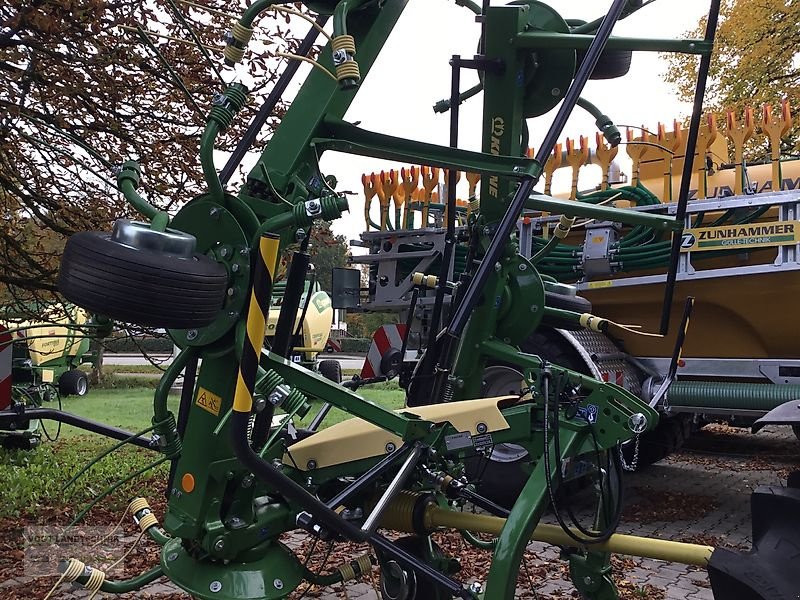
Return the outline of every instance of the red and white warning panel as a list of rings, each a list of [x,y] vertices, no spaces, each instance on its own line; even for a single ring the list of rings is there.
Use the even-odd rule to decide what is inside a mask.
[[[617,371],[608,372],[604,371],[600,373],[603,381],[613,383],[621,387],[624,387],[625,380],[625,376],[624,371],[619,370]]]
[[[360,375],[363,380],[383,376],[391,378],[398,373],[402,363],[402,348],[406,333],[406,324],[390,324],[379,327],[375,332]]]
[[[13,340],[11,335],[6,328],[0,325],[0,410],[4,410],[11,405],[12,387],[12,356],[13,348],[12,344]]]

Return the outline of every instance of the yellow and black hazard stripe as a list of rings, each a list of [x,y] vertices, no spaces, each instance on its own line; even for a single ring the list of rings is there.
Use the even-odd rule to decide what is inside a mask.
[[[243,345],[233,405],[233,411],[241,413],[250,413],[252,406],[254,389],[261,351],[265,336],[265,325],[268,316],[274,277],[280,244],[280,236],[268,232],[260,238],[258,252],[254,258],[253,279],[246,323],[246,334]]]

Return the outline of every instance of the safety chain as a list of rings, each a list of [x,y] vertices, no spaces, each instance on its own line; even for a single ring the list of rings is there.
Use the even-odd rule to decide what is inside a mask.
[[[629,465],[624,458],[623,447],[621,443],[618,448],[620,461],[624,471],[631,472],[635,472],[638,466],[640,442],[640,434],[636,434],[634,441],[634,450],[633,459]]]

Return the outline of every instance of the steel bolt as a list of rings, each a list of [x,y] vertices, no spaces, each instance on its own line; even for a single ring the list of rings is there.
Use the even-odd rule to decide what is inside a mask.
[[[554,96],[558,96],[562,93],[561,92],[560,88],[554,88],[551,90],[551,94]]]
[[[222,588],[222,584],[218,581],[215,580],[210,583],[209,588],[210,591],[215,593],[220,591]]]
[[[584,577],[583,582],[587,585],[592,585],[593,581],[593,579],[592,577],[587,575],[587,576]]]
[[[209,214],[212,218],[217,219],[218,219],[221,213],[221,208],[216,207],[210,209]]]
[[[223,551],[225,547],[225,543],[224,539],[220,538],[215,541],[215,542],[213,547],[216,552],[221,552]]]
[[[242,483],[242,487],[244,488],[248,488],[252,486],[254,482],[255,476],[251,473],[250,473],[243,478]]]
[[[231,265],[231,270],[233,273],[237,273],[238,272],[240,268],[238,264],[234,263],[235,264]]]
[[[190,341],[195,340],[198,336],[198,331],[195,329],[191,329],[187,331],[186,335],[186,339]]]
[[[527,270],[527,265],[524,263],[520,263],[519,266],[519,270],[524,272],[525,271]]]
[[[530,310],[533,314],[534,313],[538,311],[538,306],[537,304],[533,304],[532,306],[531,304]]]
[[[312,470],[316,468],[317,467],[317,463],[316,461],[312,459],[307,462],[307,468],[308,470]]]
[[[232,287],[231,287],[227,289],[227,293],[228,297],[233,297],[235,293],[235,289]]]
[[[494,266],[495,271],[498,272],[502,269],[502,266],[500,262],[497,262]]]
[[[167,555],[167,559],[170,563],[178,558],[178,554],[174,552]]]
[[[276,589],[281,590],[284,586],[284,585],[281,579],[280,579],[275,578],[273,582],[273,585]]]
[[[482,586],[480,582],[474,582],[469,585],[469,591],[476,594],[480,594],[482,591]]]
[[[521,167],[517,166],[514,166],[512,170],[514,171],[512,172],[518,173],[522,171]]]
[[[225,257],[228,255],[228,249],[224,247],[220,249],[220,256],[224,258]]]
[[[385,451],[388,453],[394,452],[396,450],[396,446],[393,442],[388,442],[385,447]]]
[[[488,428],[486,424],[482,422],[481,422],[477,424],[476,429],[479,434],[483,434],[487,432]]]

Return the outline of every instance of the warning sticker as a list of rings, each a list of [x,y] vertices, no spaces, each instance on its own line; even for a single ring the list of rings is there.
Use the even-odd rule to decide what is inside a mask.
[[[681,251],[685,252],[762,247],[785,245],[791,245],[800,243],[800,221],[775,222],[759,223],[688,229],[683,232],[681,242]]]
[[[199,386],[198,393],[195,404],[216,416],[218,416],[221,408],[221,397]]]

